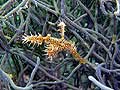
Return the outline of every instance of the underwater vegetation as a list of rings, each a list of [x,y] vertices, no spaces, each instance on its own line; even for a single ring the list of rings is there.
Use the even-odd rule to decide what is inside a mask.
[[[120,0],[0,0],[0,90],[120,90],[120,29]]]

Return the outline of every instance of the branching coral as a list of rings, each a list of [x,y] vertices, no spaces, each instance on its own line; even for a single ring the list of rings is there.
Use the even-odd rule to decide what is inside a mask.
[[[32,35],[32,33],[29,37],[29,35],[24,35],[23,38],[23,43],[31,42],[29,43],[32,44],[36,44],[41,45],[43,42],[47,44],[47,46],[45,52],[47,53],[48,57],[52,59],[52,58],[57,56],[57,54],[61,51],[68,51],[73,55],[76,60],[83,64],[87,63],[86,62],[86,60],[80,56],[76,49],[75,45],[73,44],[75,43],[72,43],[64,39],[64,34],[65,30],[64,30],[66,25],[65,24],[64,22],[61,22],[57,25],[61,28],[57,31],[60,31],[61,35],[61,38],[50,37],[52,36],[50,34],[46,34],[48,35],[44,37],[40,34],[38,35]]]
[[[4,71],[9,73],[9,77],[4,74],[4,72],[0,72],[0,84],[1,82],[0,88],[2,89],[10,90],[11,88],[23,90],[24,89],[29,89],[33,88],[35,90],[69,90],[69,89],[76,90],[92,90],[100,88],[102,89],[109,90],[111,89],[118,90],[120,89],[120,78],[119,80],[120,74],[120,39],[119,23],[120,19],[119,17],[120,11],[120,0],[87,0],[87,2],[84,0],[67,0],[69,1],[61,0],[7,0],[0,0],[0,35],[0,67],[1,65],[0,71]],[[40,54],[41,62],[34,62],[38,56],[41,52],[41,48],[45,47],[45,55],[44,59]],[[64,21],[58,24],[59,29],[58,30],[60,35],[54,31],[50,36],[51,29],[56,31],[56,28],[53,26],[60,21]],[[27,50],[28,47],[22,47],[21,39],[23,39],[23,43],[27,43],[27,45],[33,45],[32,50]],[[40,34],[36,34],[24,35],[21,38],[21,34],[31,32],[38,32],[39,30]],[[79,62],[74,61],[71,57],[64,54],[66,53],[71,54]],[[46,61],[48,57],[50,61],[55,59],[58,60],[59,56],[61,61],[50,62]],[[40,47],[39,51],[35,49],[37,45]],[[13,81],[11,81],[10,74],[12,74]],[[72,42],[69,40],[75,40],[75,44]],[[61,57],[60,58],[61,54],[65,56],[64,58]],[[81,53],[84,58],[80,57]],[[67,25],[67,31],[65,28]],[[77,52],[79,50],[80,54]]]

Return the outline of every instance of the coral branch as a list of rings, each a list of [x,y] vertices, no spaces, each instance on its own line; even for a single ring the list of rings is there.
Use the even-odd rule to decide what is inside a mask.
[[[98,81],[92,76],[88,76],[88,79],[91,81],[103,90],[115,90],[113,89],[108,87],[102,84]]]
[[[117,11],[114,12],[115,15],[118,16],[120,15],[120,1],[118,0],[116,0],[117,7]]]

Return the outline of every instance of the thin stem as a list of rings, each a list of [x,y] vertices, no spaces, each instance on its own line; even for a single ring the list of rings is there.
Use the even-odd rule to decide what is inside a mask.
[[[92,76],[88,76],[88,79],[93,82],[93,83],[99,87],[103,90],[115,90],[113,89],[108,87],[102,84],[98,81]]]
[[[40,63],[40,60],[38,56],[37,59],[37,63],[31,74],[29,81],[26,86],[26,87],[30,85],[31,84],[35,74],[37,70]]]

